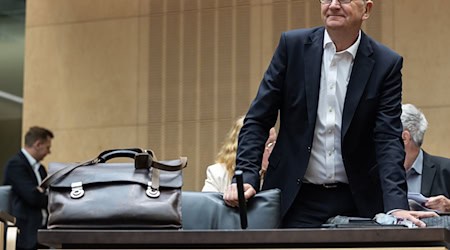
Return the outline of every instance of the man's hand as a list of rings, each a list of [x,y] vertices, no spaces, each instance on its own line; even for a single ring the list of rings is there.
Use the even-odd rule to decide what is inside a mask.
[[[425,204],[426,207],[431,209],[436,210],[443,212],[450,212],[450,199],[449,199],[442,195],[438,195],[440,196],[434,196],[429,198],[427,202]]]
[[[420,220],[421,218],[436,217],[439,215],[434,212],[416,211],[400,210],[399,210],[392,212],[391,215],[396,216],[394,217],[405,219],[410,221],[414,223],[416,226],[421,227],[426,227],[426,225],[424,222]]]
[[[238,207],[239,202],[238,201],[237,183],[234,183],[229,186],[224,194],[224,200],[226,204],[232,207]],[[256,191],[250,184],[244,183],[244,196],[246,200],[250,199],[252,197],[256,194]]]

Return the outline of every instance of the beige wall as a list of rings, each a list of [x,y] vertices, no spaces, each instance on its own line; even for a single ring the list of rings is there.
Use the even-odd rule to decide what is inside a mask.
[[[206,166],[214,162],[215,155],[227,131],[236,117],[244,113],[256,92],[259,82],[277,44],[280,32],[287,29],[320,25],[318,0],[29,0],[27,4],[23,129],[35,124],[51,128],[56,134],[51,154],[45,161],[82,161],[93,157],[105,149],[132,147],[152,148],[161,159],[170,159],[183,155],[189,157],[189,165],[185,172],[185,190],[200,190],[203,184]],[[445,28],[450,18],[446,13],[450,6],[448,1],[430,1],[425,5],[419,0],[375,0],[374,14],[363,28],[373,37],[385,43],[404,56],[404,101],[418,105],[427,115],[430,125],[424,147],[431,153],[450,157],[450,137],[446,130],[449,118],[450,102],[446,86],[449,75],[450,54],[445,42],[450,36],[450,30]]]

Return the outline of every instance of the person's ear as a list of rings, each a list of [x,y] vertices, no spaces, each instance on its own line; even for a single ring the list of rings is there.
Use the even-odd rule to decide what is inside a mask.
[[[409,143],[411,137],[409,131],[405,130],[402,132],[402,138],[404,142],[405,146],[408,142]]]
[[[363,16],[363,20],[367,20],[370,16],[371,10],[373,5],[373,1],[371,0],[366,0],[365,5],[365,10]]]
[[[43,141],[39,139],[40,140],[36,140],[33,145],[34,148],[36,149],[40,148],[43,143]]]

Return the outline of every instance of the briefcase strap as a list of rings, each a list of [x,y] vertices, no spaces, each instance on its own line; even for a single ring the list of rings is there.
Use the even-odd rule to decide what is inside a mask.
[[[182,169],[187,166],[187,157],[181,157],[177,160],[163,161],[157,161],[154,152],[150,150],[145,150],[134,148],[132,149],[120,149],[108,150],[101,153],[97,157],[93,159],[79,164],[75,164],[61,169],[47,176],[42,182],[38,188],[43,194],[51,183],[65,176],[71,172],[75,169],[80,167],[91,166],[99,163],[103,163],[111,159],[121,157],[135,158],[135,168],[154,168],[167,171],[177,171]]]

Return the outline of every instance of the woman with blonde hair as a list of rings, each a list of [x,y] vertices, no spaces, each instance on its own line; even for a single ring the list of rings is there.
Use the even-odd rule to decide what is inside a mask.
[[[238,138],[240,130],[243,125],[244,116],[240,116],[235,122],[231,129],[228,133],[222,146],[216,158],[216,163],[207,167],[207,177],[205,183],[203,187],[202,192],[224,192],[226,188],[230,185],[234,172],[236,160],[236,154],[238,143]]]
[[[216,163],[207,167],[207,176],[202,192],[224,192],[227,187],[231,184],[231,180],[234,175],[236,160],[236,155],[238,144],[239,133],[242,127],[245,116],[240,116],[235,122],[228,134],[216,158]],[[268,165],[268,159],[272,150],[272,147],[275,143],[277,135],[275,128],[272,128],[268,139],[266,143],[266,149],[263,155],[262,162],[261,176],[263,177]]]

